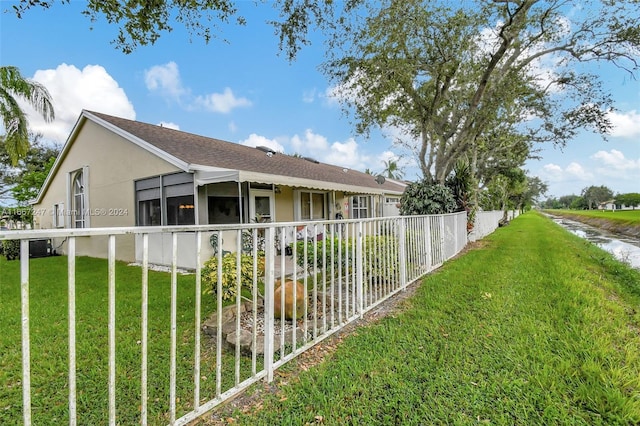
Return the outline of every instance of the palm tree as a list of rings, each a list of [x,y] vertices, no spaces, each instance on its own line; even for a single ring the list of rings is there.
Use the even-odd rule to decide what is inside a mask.
[[[389,159],[388,161],[383,161],[385,168],[382,173],[385,177],[393,179],[402,179],[404,172],[403,170],[399,168],[397,161],[393,159]]]
[[[17,67],[11,66],[1,66],[0,71],[0,112],[5,130],[5,146],[14,166],[26,155],[29,149],[28,128],[28,123],[26,115],[18,105],[17,98],[23,98],[48,122],[52,121],[55,117],[51,96],[45,87],[37,82],[24,78]]]

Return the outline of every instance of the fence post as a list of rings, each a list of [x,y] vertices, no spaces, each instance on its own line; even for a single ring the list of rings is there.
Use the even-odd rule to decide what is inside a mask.
[[[29,240],[23,238],[20,242],[21,289],[22,341],[22,361],[23,373],[22,377],[23,397],[23,419],[26,426],[31,425],[31,402],[30,357],[30,342],[29,319]]]
[[[264,318],[265,331],[264,332],[264,367],[267,374],[267,381],[272,382],[274,378],[274,370],[273,366],[274,362],[274,289],[275,261],[274,250],[274,229],[268,226],[265,230],[265,275]]]
[[[454,214],[453,219],[454,217],[454,227],[453,225],[454,231],[454,255],[458,253],[458,214]]]
[[[440,253],[441,257],[440,259],[440,263],[442,263],[446,260],[445,241],[445,231],[444,216],[440,214],[439,218],[440,236]]]
[[[427,268],[425,272],[430,272],[433,268],[433,249],[432,228],[431,230],[433,220],[431,216],[424,217],[424,242],[425,246],[426,256],[425,263],[426,261]]]
[[[356,292],[358,312],[360,317],[363,318],[363,281],[364,283],[363,274],[363,259],[364,255],[363,242],[363,222],[359,220],[358,225],[356,239]]]
[[[75,237],[70,237],[68,241],[68,260],[67,264],[68,272],[68,326],[69,334],[68,338],[69,356],[69,370],[68,375],[69,385],[69,426],[75,426],[77,422],[76,368],[76,297],[75,260]]]
[[[109,353],[108,357],[109,371],[109,390],[108,394],[109,418],[109,426],[116,426],[116,420],[116,291],[115,268],[115,262],[116,244],[115,235],[109,235],[108,238],[108,339]]]
[[[406,258],[407,260],[406,251],[406,231],[405,224],[406,226],[405,218],[400,218],[399,221],[398,240],[399,238],[398,246],[399,244],[399,254],[398,258],[400,270],[400,283],[402,290],[406,289],[407,283]]]

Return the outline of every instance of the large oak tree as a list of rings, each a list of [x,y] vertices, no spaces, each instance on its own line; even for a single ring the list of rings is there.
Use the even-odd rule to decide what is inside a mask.
[[[604,134],[610,129],[608,114],[614,106],[609,94],[602,87],[601,76],[590,73],[586,63],[607,62],[632,75],[638,70],[638,54],[640,46],[640,15],[637,1],[591,1],[491,0],[455,3],[420,0],[386,0],[379,6],[370,6],[359,22],[351,22],[351,30],[333,38],[332,56],[323,68],[335,83],[348,111],[354,113],[357,131],[364,133],[375,127],[394,127],[406,130],[408,137],[401,142],[414,151],[425,178],[443,183],[459,159],[464,158],[471,163],[479,182],[495,169],[495,163],[505,162],[507,167],[520,166],[534,153],[536,142],[548,142],[563,145],[585,128]]]

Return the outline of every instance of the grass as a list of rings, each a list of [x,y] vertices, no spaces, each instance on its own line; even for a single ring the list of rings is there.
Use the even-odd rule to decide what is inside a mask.
[[[628,425],[640,423],[640,273],[614,260],[611,255],[567,232],[540,214],[530,213],[521,216],[483,241],[483,247],[447,263],[436,273],[426,277],[417,292],[398,313],[359,330],[343,340],[329,360],[307,371],[297,370],[295,362],[283,367],[290,383],[281,385],[279,393],[269,395],[257,411],[249,414],[233,413],[234,424],[297,425],[321,423],[327,425],[358,424],[517,424]]]
[[[32,411],[33,424],[68,424],[68,404],[67,257],[51,257],[30,260],[30,308]],[[78,424],[106,424],[108,417],[108,327],[107,262],[103,259],[77,257],[76,283]],[[140,423],[141,366],[141,268],[116,262],[116,325],[117,377],[116,408],[119,425]],[[19,262],[0,259],[0,414],[0,425],[21,424],[22,418],[20,289]],[[149,271],[149,424],[167,424],[169,417],[170,327],[170,274]],[[191,410],[193,405],[193,367],[195,280],[194,275],[178,275],[177,320],[177,406],[178,416]],[[215,397],[215,349],[204,335],[202,339],[201,392],[203,402]],[[223,358],[222,390],[234,386],[234,354],[225,354]],[[212,297],[202,296],[202,318],[216,309]],[[241,381],[250,375],[250,358],[242,357]]]
[[[598,210],[550,210],[551,213],[567,214],[592,218],[601,218],[624,225],[640,225],[640,210],[620,210],[612,211],[608,210],[604,211]]]

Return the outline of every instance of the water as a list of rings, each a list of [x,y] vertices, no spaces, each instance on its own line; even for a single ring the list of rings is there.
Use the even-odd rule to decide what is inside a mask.
[[[576,235],[593,243],[612,254],[619,260],[624,262],[637,269],[640,269],[640,240],[634,238],[616,234],[612,234],[606,231],[578,222],[555,216],[551,216],[554,221]]]

